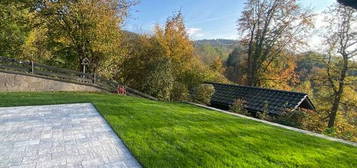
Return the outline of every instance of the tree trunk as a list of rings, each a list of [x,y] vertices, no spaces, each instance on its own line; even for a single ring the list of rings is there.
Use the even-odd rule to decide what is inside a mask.
[[[252,77],[253,79],[252,70],[253,70],[252,67],[252,59],[250,55],[248,57],[248,72],[247,76],[248,74],[247,79],[248,79],[247,83],[250,87],[252,84]]]
[[[257,86],[257,62],[255,58],[253,58],[252,65],[251,79],[251,83],[250,86]]]
[[[252,86],[253,82],[252,83],[253,79],[253,58],[254,60],[253,56],[254,34],[254,28],[256,27],[253,27],[253,29],[251,33],[250,42],[249,40],[248,56],[248,60],[247,65],[248,63],[247,80],[248,80],[247,83],[249,86]]]
[[[240,56],[237,58],[237,61],[234,67],[233,72],[235,74],[237,74],[235,79],[233,80],[241,84],[243,82],[242,79],[241,65]]]
[[[338,90],[335,94],[335,99],[334,97],[333,105],[330,111],[328,126],[328,128],[333,128],[335,124],[337,113],[340,103],[342,95],[344,90],[345,84],[345,79],[347,74],[348,66],[348,59],[347,55],[344,54],[343,57],[343,67],[340,74],[339,85]]]
[[[343,89],[339,89],[339,91],[339,92],[338,95],[336,95],[333,102],[333,107],[332,105],[331,111],[329,115],[328,128],[332,128],[334,127],[337,114],[337,113],[339,106],[342,93],[342,91],[340,91],[341,90]]]

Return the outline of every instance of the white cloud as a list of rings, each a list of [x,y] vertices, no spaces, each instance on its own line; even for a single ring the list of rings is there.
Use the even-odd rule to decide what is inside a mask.
[[[196,38],[203,37],[204,35],[204,34],[201,28],[187,28],[187,30],[186,30],[189,36],[194,39]]]

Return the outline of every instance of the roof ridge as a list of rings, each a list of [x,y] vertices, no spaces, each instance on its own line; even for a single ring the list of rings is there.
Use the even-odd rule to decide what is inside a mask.
[[[301,92],[290,91],[282,90],[274,89],[264,88],[249,86],[244,85],[232,84],[219,83],[215,82],[205,82],[203,83],[211,84],[215,84],[226,85],[240,87],[249,88],[263,90],[273,91],[287,93],[293,93],[297,94],[308,95],[308,94]]]

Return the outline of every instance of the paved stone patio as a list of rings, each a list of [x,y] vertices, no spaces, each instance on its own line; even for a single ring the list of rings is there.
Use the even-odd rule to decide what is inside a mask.
[[[106,122],[91,104],[87,103],[83,104],[54,105],[44,106],[35,106],[0,108],[0,168],[7,167],[27,167],[31,168],[54,167],[66,167],[85,168],[89,167],[132,168],[139,168],[141,167],[122,142],[115,134]]]

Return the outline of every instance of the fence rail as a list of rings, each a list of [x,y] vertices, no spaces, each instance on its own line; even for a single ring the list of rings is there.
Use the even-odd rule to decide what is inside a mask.
[[[101,88],[107,91],[111,92],[115,91],[119,83],[113,80],[109,80],[102,77],[94,73],[84,73],[72,70],[45,65],[37,63],[30,61],[22,61],[12,58],[0,56],[0,69],[8,71],[12,71],[19,72],[25,74],[32,75],[45,76],[43,77],[64,81],[69,82],[73,82],[82,84],[91,85]],[[156,98],[145,94],[133,89],[126,87],[128,92],[134,95],[151,99],[156,101]]]

